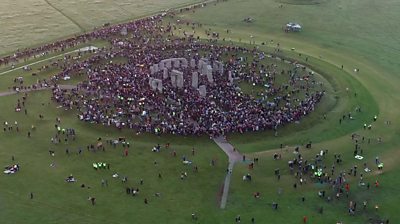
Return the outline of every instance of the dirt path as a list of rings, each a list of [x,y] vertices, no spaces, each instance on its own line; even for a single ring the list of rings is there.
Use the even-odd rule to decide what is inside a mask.
[[[26,66],[31,66],[37,64],[54,59],[54,58],[58,58],[63,56],[66,55],[78,52],[83,52],[91,50],[95,50],[99,48],[92,46],[88,46],[86,47],[85,47],[67,52],[66,53],[58,54],[54,56],[47,58],[34,62],[13,68],[9,70],[2,72],[0,72],[0,76],[14,71],[20,69],[24,68]]]
[[[0,97],[5,96],[13,95],[15,94],[29,92],[35,91],[46,90],[53,88],[51,87],[41,87],[43,88],[32,89],[32,88],[30,89],[18,91],[12,91],[0,92]],[[76,88],[76,85],[60,85],[58,86],[62,89],[70,90]]]
[[[241,160],[242,159],[242,155],[236,150],[234,150],[234,147],[228,142],[226,140],[224,136],[219,136],[221,137],[215,138],[213,139],[216,144],[226,153],[229,159],[229,163],[226,176],[225,178],[223,190],[221,199],[220,208],[224,209],[226,206],[229,190],[230,185],[230,181],[235,163]]]

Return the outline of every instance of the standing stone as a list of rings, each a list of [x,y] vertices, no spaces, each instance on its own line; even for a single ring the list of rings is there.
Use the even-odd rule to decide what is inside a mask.
[[[171,73],[171,82],[173,87],[177,87],[178,86],[179,88],[183,87],[183,72],[181,72],[177,70],[172,70]]]
[[[207,75],[207,66],[204,62],[203,64],[202,62],[201,67],[198,68],[201,70],[201,74],[206,75]]]
[[[217,72],[222,75],[224,72],[224,64],[218,61],[216,62],[217,66]]]
[[[153,65],[151,65],[150,68],[150,73],[152,76],[155,72]]]
[[[119,33],[123,36],[126,36],[128,33],[127,27],[125,26],[121,28],[121,32]]]
[[[203,65],[205,64],[205,63],[201,58],[198,62],[198,66],[199,72],[200,72],[204,74],[206,73],[203,73]]]
[[[206,95],[206,86],[205,85],[201,85],[201,87],[200,85],[198,90],[201,97],[205,97]]]
[[[191,68],[195,68],[196,67],[196,63],[195,59],[191,59],[190,62],[190,66]]]
[[[155,73],[159,72],[159,68],[158,64],[154,64],[153,67]]]
[[[163,79],[167,79],[168,77],[168,69],[167,68],[163,68]]]
[[[181,65],[183,68],[187,68],[188,66],[188,62],[186,58],[182,58],[180,59]]]
[[[180,68],[180,60],[178,59],[173,59],[173,62],[174,68]]]
[[[213,83],[213,80],[212,69],[211,65],[207,65],[206,67],[206,71],[205,73],[207,76],[208,81],[211,83]]]
[[[150,77],[149,79],[149,83],[150,87],[152,87],[152,83],[154,78]]]
[[[170,75],[171,79],[171,85],[174,87],[176,87],[176,79],[177,75],[175,73],[171,73],[171,77]]]
[[[198,72],[192,72],[192,87],[197,88],[198,88]]]
[[[166,59],[165,62],[165,67],[167,67],[169,69],[173,68],[172,67],[171,63],[171,59]]]
[[[177,86],[178,88],[182,88],[184,84],[183,73],[181,72],[179,73],[177,73]]]
[[[163,85],[162,80],[158,79],[157,79],[157,88],[160,93],[164,92],[163,91]]]
[[[215,61],[214,61],[212,66],[212,70],[214,73],[219,72],[219,66],[217,62]]]
[[[165,66],[164,67],[164,62],[162,61],[158,64],[159,66],[159,70],[163,70]]]
[[[157,79],[152,79],[151,87],[153,91],[157,90],[158,83]]]
[[[228,80],[230,84],[233,84],[234,78],[233,80],[232,73],[230,70],[228,73]]]

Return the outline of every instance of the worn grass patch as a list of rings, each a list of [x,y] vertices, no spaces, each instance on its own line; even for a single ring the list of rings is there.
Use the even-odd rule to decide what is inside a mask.
[[[275,0],[279,3],[295,5],[310,5],[321,4],[327,1],[328,0]]]

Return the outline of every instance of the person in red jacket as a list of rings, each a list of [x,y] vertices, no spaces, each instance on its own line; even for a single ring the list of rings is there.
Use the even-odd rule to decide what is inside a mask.
[[[348,193],[350,189],[350,185],[347,183],[346,182],[345,188]]]

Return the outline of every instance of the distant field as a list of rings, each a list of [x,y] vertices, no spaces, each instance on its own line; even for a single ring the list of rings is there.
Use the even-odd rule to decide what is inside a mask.
[[[70,35],[97,27],[109,22],[115,23],[139,17],[162,10],[181,5],[197,2],[196,0],[115,0],[73,0],[69,1],[59,0],[2,0],[0,3],[0,25],[1,29],[0,40],[0,56],[17,49],[48,42]]]

